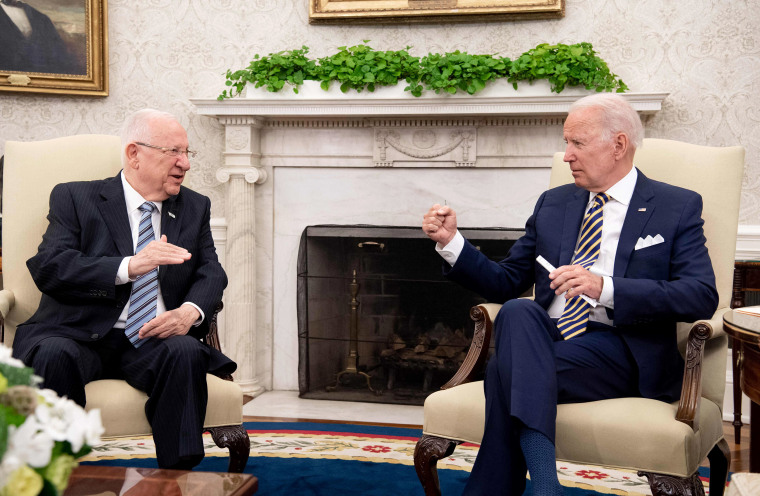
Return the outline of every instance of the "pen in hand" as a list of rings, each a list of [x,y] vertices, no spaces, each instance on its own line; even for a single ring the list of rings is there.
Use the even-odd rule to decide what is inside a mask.
[[[550,273],[556,269],[556,268],[543,257],[540,254],[535,260]],[[593,299],[583,294],[578,295],[585,301],[589,303],[592,307],[596,307],[598,303],[597,300]]]

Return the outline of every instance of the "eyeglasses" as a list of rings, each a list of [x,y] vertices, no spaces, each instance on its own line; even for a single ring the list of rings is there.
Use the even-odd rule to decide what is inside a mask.
[[[163,147],[145,143],[139,142],[134,143],[138,145],[156,149],[161,150],[163,153],[173,157],[178,157],[182,155],[186,155],[190,158],[195,158],[198,152],[187,149],[183,150],[175,147],[171,148],[167,147]]]

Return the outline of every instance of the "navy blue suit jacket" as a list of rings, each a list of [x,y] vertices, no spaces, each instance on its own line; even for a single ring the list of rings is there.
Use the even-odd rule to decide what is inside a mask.
[[[131,284],[115,285],[115,276],[123,257],[133,255],[133,244],[121,178],[117,176],[103,180],[59,184],[52,190],[50,198],[49,225],[36,255],[26,262],[36,284],[43,294],[39,307],[33,316],[18,327],[13,346],[14,355],[24,360],[38,342],[50,336],[68,337],[81,342],[96,342],[112,329],[129,300]],[[203,324],[189,330],[197,339],[205,336],[211,318],[227,284],[227,276],[218,261],[210,229],[210,199],[182,186],[180,192],[163,202],[161,228],[170,243],[186,248],[193,256],[183,264],[159,266],[159,280],[161,291],[167,310],[175,309],[187,301],[198,305],[206,315]],[[234,363],[220,353],[212,353],[211,371],[223,366],[227,372]]]
[[[676,323],[711,318],[718,305],[714,274],[703,234],[702,199],[697,193],[649,179],[638,170],[638,178],[622,229],[614,263],[614,310],[608,313],[630,350],[638,366],[640,394],[645,397],[673,401],[680,395],[683,360],[677,348]],[[475,291],[489,301],[501,303],[519,296],[535,284],[535,301],[547,310],[555,295],[549,286],[548,272],[535,261],[540,254],[556,267],[570,264],[581,223],[589,197],[589,192],[570,184],[552,189],[541,195],[521,237],[501,262],[493,262],[467,242],[454,268],[444,262],[444,271],[449,278]],[[638,239],[658,234],[665,238],[663,243],[637,250],[633,249]]]

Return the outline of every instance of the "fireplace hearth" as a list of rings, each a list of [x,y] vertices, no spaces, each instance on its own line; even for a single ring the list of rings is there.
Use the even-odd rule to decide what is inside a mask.
[[[426,396],[436,390],[452,376],[464,359],[472,337],[473,325],[468,316],[470,307],[485,301],[477,295],[445,279],[441,271],[442,259],[434,252],[434,244],[416,227],[318,225],[306,227],[301,238],[298,260],[298,292],[299,392],[305,398],[411,404],[422,404]],[[524,232],[520,229],[479,228],[460,230],[484,253],[494,260],[502,259],[517,238]]]

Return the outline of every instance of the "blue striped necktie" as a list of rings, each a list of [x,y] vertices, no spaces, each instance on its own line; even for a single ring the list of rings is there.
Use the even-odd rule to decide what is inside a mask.
[[[605,193],[599,193],[594,197],[592,206],[586,214],[581,227],[580,235],[574,258],[572,263],[588,269],[595,263],[599,256],[603,221],[603,206],[611,197]],[[586,331],[590,313],[591,305],[579,296],[567,299],[562,315],[558,321],[557,326],[565,340],[579,335]]]
[[[137,349],[145,342],[139,338],[139,331],[142,326],[156,316],[157,308],[158,282],[158,269],[155,268],[149,272],[138,277],[133,283],[129,304],[129,309],[125,329],[126,336]],[[151,218],[152,212],[156,207],[152,202],[145,202],[139,208],[142,213],[139,224],[138,233],[138,239],[135,251],[135,255],[149,243],[155,239]]]

